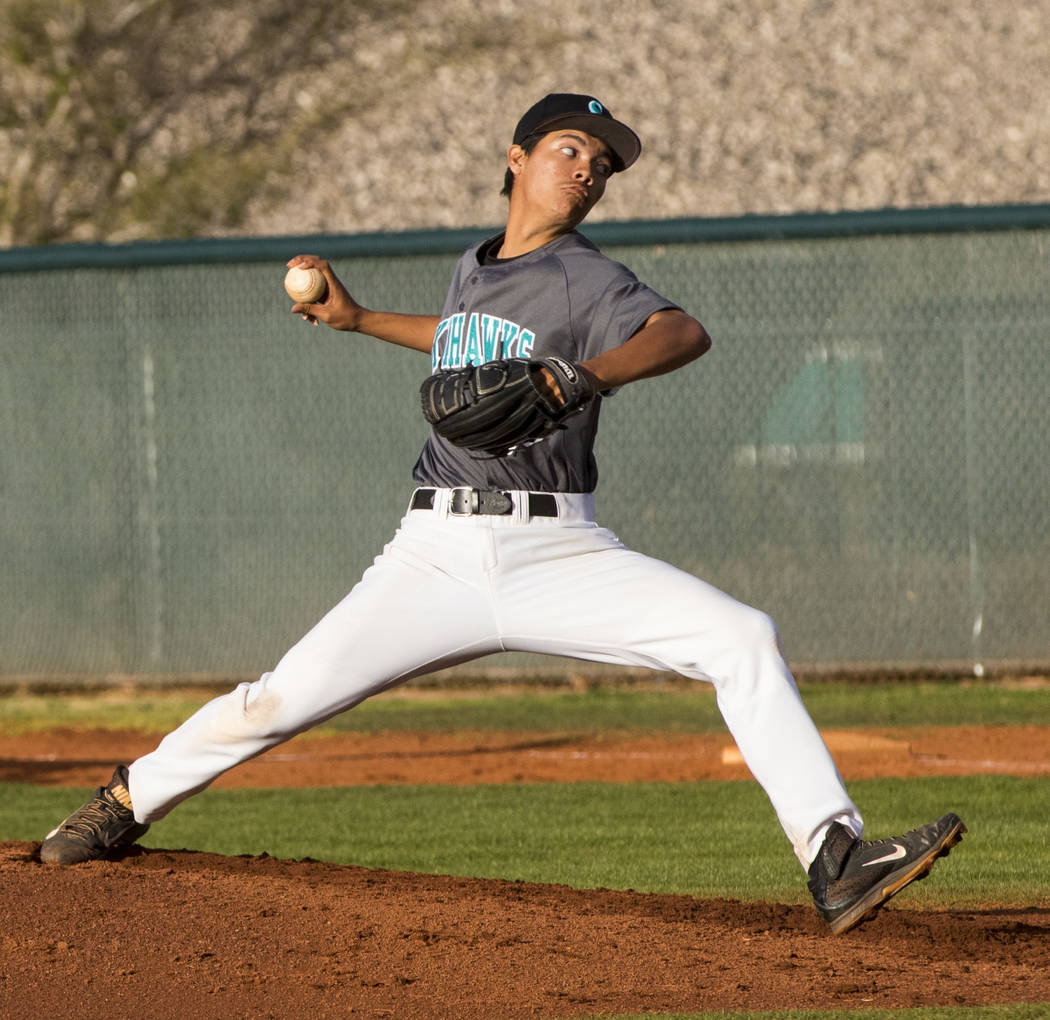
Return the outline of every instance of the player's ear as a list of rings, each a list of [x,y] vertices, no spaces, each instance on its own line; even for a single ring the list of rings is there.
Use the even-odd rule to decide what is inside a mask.
[[[508,168],[516,177],[521,171],[521,169],[528,157],[527,153],[520,145],[512,144],[509,148],[507,154],[507,162]]]

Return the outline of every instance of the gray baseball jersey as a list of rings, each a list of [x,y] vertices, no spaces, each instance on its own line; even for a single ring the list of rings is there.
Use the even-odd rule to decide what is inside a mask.
[[[499,250],[502,234],[470,248],[457,263],[432,349],[432,370],[452,369],[502,358],[559,356],[580,363],[626,342],[656,310],[678,307],[639,281],[629,269],[603,255],[589,240],[574,231],[516,259],[496,260],[489,254]],[[463,486],[557,492],[592,492],[598,480],[593,451],[601,400],[566,422],[567,427],[538,443],[499,458],[459,448],[431,433],[412,473],[417,484],[441,487]]]

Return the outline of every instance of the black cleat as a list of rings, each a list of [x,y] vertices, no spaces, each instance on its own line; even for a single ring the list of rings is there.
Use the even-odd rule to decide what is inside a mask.
[[[874,916],[883,904],[911,882],[925,877],[938,857],[946,855],[961,839],[967,828],[956,814],[950,812],[939,819],[899,836],[870,842],[859,839],[840,823],[831,824],[819,853],[809,869],[809,886],[817,909],[831,927],[832,934],[840,934]]]
[[[67,818],[44,839],[40,851],[40,858],[44,863],[64,865],[105,858],[113,851],[129,846],[148,830],[150,825],[136,822],[130,806],[130,796],[127,789],[128,775],[126,766],[118,766],[107,786],[98,788],[91,799]]]

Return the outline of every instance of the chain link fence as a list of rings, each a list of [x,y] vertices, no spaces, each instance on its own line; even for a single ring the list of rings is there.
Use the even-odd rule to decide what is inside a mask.
[[[634,548],[671,561],[773,615],[796,670],[1041,670],[1050,664],[1050,355],[1050,207],[649,224],[602,224],[583,232],[705,323],[715,342],[709,355],[675,374],[631,385],[606,404],[598,443],[600,518]],[[0,675],[14,677],[250,675],[266,669],[350,587],[393,533],[411,492],[410,470],[425,434],[416,393],[429,359],[366,338],[310,328],[291,315],[281,286],[284,259],[301,251],[321,251],[364,304],[410,312],[439,311],[457,252],[478,234],[426,234],[40,249],[0,253],[0,371],[4,440],[0,462]],[[582,669],[563,661],[520,656],[520,669]],[[399,620],[393,614],[374,623],[399,641]]]

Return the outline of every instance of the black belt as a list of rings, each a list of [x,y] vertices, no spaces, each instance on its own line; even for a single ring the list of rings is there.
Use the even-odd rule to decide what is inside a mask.
[[[487,515],[507,515],[513,512],[513,501],[508,492],[458,487],[451,490],[449,513],[454,516]],[[555,496],[550,493],[529,492],[528,497],[528,511],[530,516],[558,518],[558,504]],[[436,490],[432,488],[420,488],[415,491],[409,509],[433,509]]]

